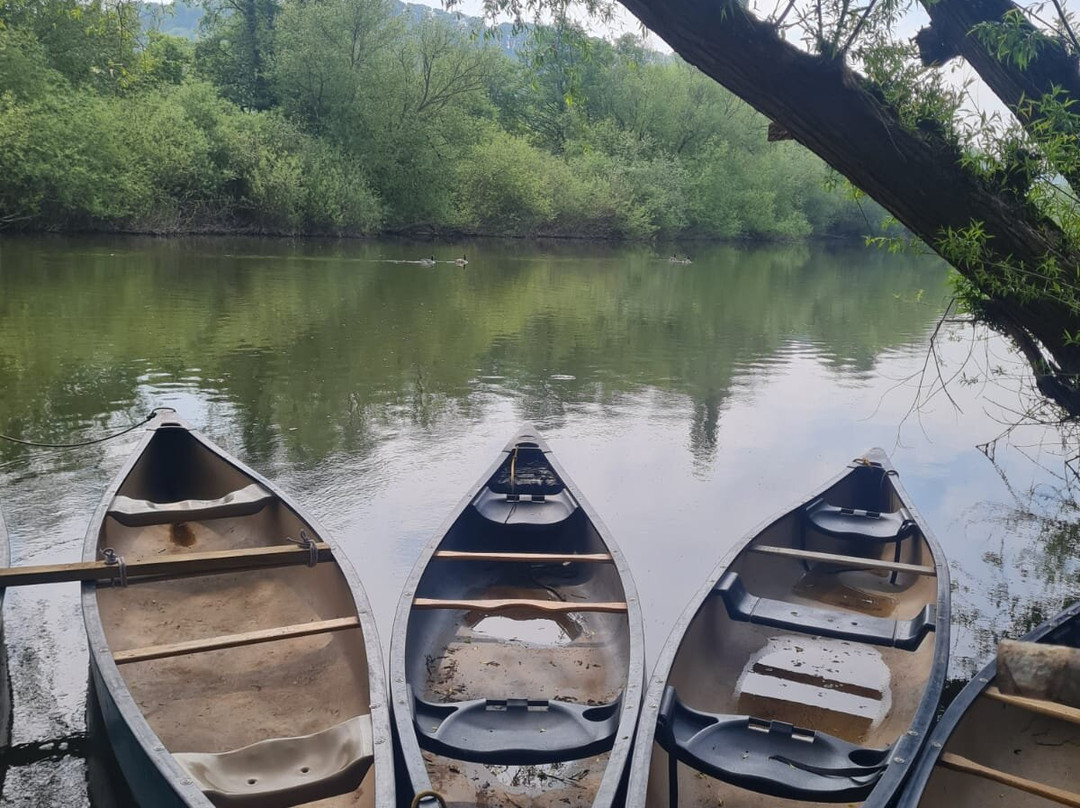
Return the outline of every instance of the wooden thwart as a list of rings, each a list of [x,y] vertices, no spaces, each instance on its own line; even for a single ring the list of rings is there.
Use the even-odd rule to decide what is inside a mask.
[[[766,545],[756,545],[749,548],[754,552],[832,564],[839,566],[897,572],[905,572],[921,575],[929,576],[937,574],[934,566],[925,566],[874,559],[803,550],[795,548],[777,547]]]
[[[1080,724],[1080,709],[1051,701],[1007,694],[1002,693],[997,687],[991,686],[984,689],[984,695],[992,699],[1040,714],[1055,718],[1072,723]]]
[[[360,626],[358,617],[353,616],[266,629],[183,642],[152,646],[115,652],[113,658],[117,665],[127,664],[165,658],[257,644],[356,628]]]
[[[1080,808],[1080,795],[982,765],[956,754],[946,752],[941,755],[938,763],[946,768],[984,778],[1043,798],[1063,805]]]
[[[308,549],[291,544],[243,549],[166,555],[152,560],[127,561],[125,565],[128,580],[142,576],[206,574],[257,568],[266,568],[307,563],[311,557]],[[63,564],[4,568],[0,570],[0,588],[7,587],[79,581],[108,581],[119,577],[118,565],[107,565],[102,561]],[[332,550],[328,544],[316,543],[319,562],[332,560]]]
[[[473,561],[489,561],[535,563],[609,563],[613,561],[612,555],[606,553],[590,554],[557,554],[535,553],[495,552],[472,552],[441,550],[434,553],[434,558],[446,560]]]
[[[413,601],[413,609],[456,609],[472,611],[493,612],[516,610],[527,610],[554,613],[590,612],[623,613],[627,611],[627,604],[623,602],[571,602],[530,599],[445,599],[417,598]]]

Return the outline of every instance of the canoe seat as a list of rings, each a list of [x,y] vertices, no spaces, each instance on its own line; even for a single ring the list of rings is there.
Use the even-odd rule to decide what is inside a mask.
[[[357,788],[375,760],[371,715],[361,715],[311,735],[264,740],[239,749],[221,753],[175,753],[173,754],[217,808],[284,808],[351,792]]]
[[[804,511],[806,519],[811,527],[821,533],[838,538],[882,543],[897,542],[917,532],[917,525],[905,509],[890,513],[836,506],[828,504],[822,497],[807,505]]]
[[[273,494],[258,484],[253,483],[243,488],[229,493],[217,499],[207,500],[192,499],[166,503],[135,499],[120,495],[114,498],[106,514],[126,526],[137,527],[159,524],[246,516],[258,512],[275,498]]]
[[[453,759],[497,765],[537,765],[575,760],[606,752],[612,748],[620,720],[621,697],[610,703],[599,705],[582,705],[560,701],[517,699],[482,699],[450,703],[434,703],[425,701],[414,693],[414,723],[420,745],[424,749]]]
[[[764,647],[750,656],[736,682],[733,694],[738,698],[732,711],[767,719],[778,719],[832,734],[851,742],[859,742],[886,718],[892,708],[891,673],[879,647],[840,640],[809,637],[804,634],[784,633],[767,639]]]
[[[721,578],[711,592],[721,598],[731,619],[779,628],[810,635],[862,642],[912,651],[918,648],[927,633],[935,629],[936,610],[933,604],[927,604],[917,616],[909,620],[900,621],[836,611],[755,596],[747,592],[737,572],[729,570]]]
[[[679,699],[674,687],[668,686],[665,691],[658,714],[657,741],[673,757],[700,772],[733,785],[776,797],[811,802],[861,802],[870,792],[888,765],[890,750],[861,747],[824,733],[795,727],[785,722],[763,720],[748,716],[710,714],[687,707]]]
[[[519,493],[499,492],[485,486],[473,501],[473,506],[484,518],[497,523],[510,526],[539,527],[554,525],[566,521],[579,507],[566,490],[541,494],[523,492]]]

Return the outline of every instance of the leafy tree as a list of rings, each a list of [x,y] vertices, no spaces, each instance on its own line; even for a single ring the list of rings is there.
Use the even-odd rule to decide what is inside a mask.
[[[273,105],[269,61],[274,46],[275,20],[279,7],[277,0],[204,0],[205,13],[200,22],[201,36],[196,46],[198,63],[208,78],[221,88],[224,96],[247,109],[267,109]]]
[[[24,32],[18,36],[32,35],[47,65],[73,83],[110,91],[123,89],[129,81],[137,55],[139,27],[138,14],[134,3],[127,0],[0,0],[0,28]]]

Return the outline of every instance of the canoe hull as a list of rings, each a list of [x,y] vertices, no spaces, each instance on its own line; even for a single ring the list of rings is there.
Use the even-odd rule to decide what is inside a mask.
[[[132,696],[129,681],[114,661],[97,583],[83,583],[81,597],[90,653],[91,678],[118,764],[139,804],[211,808],[212,803],[168,749]],[[356,680],[369,704],[374,752],[374,784],[369,792],[376,808],[392,807],[395,793],[388,707],[380,648],[372,614],[356,575],[344,555],[334,550],[334,562],[321,562],[315,570],[301,569],[315,580],[325,580],[329,574],[345,594],[337,596],[340,607],[356,617],[361,632],[348,648],[357,647],[357,666],[365,660],[363,680]],[[168,411],[149,423],[146,433],[105,494],[86,534],[83,557],[87,561],[97,560],[109,508],[161,428],[184,433],[196,452],[210,455],[221,466],[213,472],[259,485],[276,498],[291,524],[306,524],[323,541],[329,543],[327,534],[312,517],[260,475],[227,455]],[[187,584],[181,579],[172,583],[138,583],[110,595],[108,621],[115,633],[115,616],[124,614],[125,597],[138,604],[141,592],[160,591],[162,586],[183,589]],[[217,519],[214,530],[205,531],[206,538],[228,542],[242,519]],[[187,541],[204,529],[196,518],[188,525],[175,530],[166,524],[160,530]],[[269,586],[288,572],[284,569],[265,573],[228,573],[220,576],[224,586],[237,575],[267,576]],[[214,631],[214,621],[228,621],[228,611],[200,614],[208,622],[203,631]],[[135,624],[138,630],[150,632],[134,639],[135,646],[161,642],[149,628]],[[117,527],[114,519],[111,529],[123,540],[139,528]],[[223,743],[212,752],[238,748],[243,743]],[[215,712],[221,727],[230,729],[227,719]],[[235,629],[217,627],[217,634],[237,633]],[[237,619],[255,619],[257,615],[236,613]],[[151,678],[158,662],[147,663]],[[216,659],[234,652],[218,650]],[[300,613],[290,622],[305,622]],[[192,751],[191,745],[174,751]]]
[[[935,727],[924,752],[896,804],[896,808],[968,808],[972,806],[1003,805],[1025,808],[1052,804],[1039,797],[964,773],[945,770],[940,765],[941,757],[947,753],[969,757],[977,763],[1010,772],[1036,782],[1047,782],[1054,787],[1080,794],[1080,775],[1076,768],[1076,746],[1080,745],[1080,726],[987,698],[983,693],[994,684],[996,661],[992,660],[979,671],[950,704]],[[1080,648],[1080,605],[1080,601],[1023,636],[1024,641]]]
[[[790,804],[812,805],[856,802],[879,808],[894,797],[927,735],[945,679],[949,646],[949,574],[941,549],[908,497],[883,451],[872,450],[792,508],[756,526],[725,555],[674,626],[653,670],[636,735],[626,803],[631,808],[668,808],[675,804],[722,803],[765,808]],[[908,531],[904,559],[877,536],[855,546],[840,522],[852,518],[868,523],[858,529],[888,535],[886,521],[896,518],[895,529]],[[824,735],[802,763],[784,766],[785,754],[771,752],[791,743],[791,725]],[[827,499],[840,500],[849,511],[831,508]],[[847,758],[848,741],[861,750]],[[891,684],[913,681],[907,691]],[[814,777],[839,770],[850,774]],[[873,504],[849,504],[868,497]]]
[[[3,618],[4,588],[0,587],[0,749],[7,748],[10,744],[12,724],[12,689],[6,644],[4,637]],[[0,566],[6,567],[10,566],[10,546],[3,514],[0,510]],[[0,771],[0,783],[4,774]]]
[[[401,804],[407,806],[413,793],[446,787],[449,805],[620,806],[625,783],[625,770],[644,681],[643,633],[637,596],[626,563],[603,523],[533,429],[524,428],[449,515],[419,558],[401,595],[391,644],[391,693],[404,773]],[[575,721],[561,713],[600,702],[596,724],[618,727],[606,740],[586,736],[566,745],[564,761],[551,769],[540,761],[552,759],[550,749],[492,749],[470,761],[470,753],[454,746],[453,734],[444,722],[446,746],[439,746],[444,737],[425,739],[423,753],[414,720],[424,710],[434,716],[443,704],[472,704],[481,711],[455,717],[483,735],[483,702],[488,699],[489,708],[515,712],[514,699],[538,699],[548,704],[541,715],[518,712],[520,733],[508,733],[507,738],[529,737],[534,729],[551,737],[572,726],[578,731],[587,721]],[[515,446],[542,453],[553,474],[531,481],[535,497],[523,492],[519,501],[513,491]],[[500,610],[484,607],[492,598],[540,599],[539,607],[557,607],[535,619],[537,606]],[[498,631],[532,623],[552,631],[526,639],[500,641]],[[422,601],[480,598],[473,608],[428,611]],[[614,610],[606,613],[570,608],[570,601],[599,605],[603,601]],[[589,562],[563,562],[563,555],[591,554]],[[506,557],[462,559],[454,554],[492,554]],[[574,638],[588,636],[595,638],[590,649]],[[537,563],[537,554],[548,554],[552,561]],[[508,699],[506,707],[491,707],[498,699]],[[523,461],[516,467],[519,482],[523,473]]]
[[[96,655],[91,654],[90,667],[91,679],[109,743],[129,789],[139,805],[167,808],[184,808],[191,805],[200,808],[212,808],[212,804],[196,787],[182,788],[184,773],[180,771],[162,771],[161,767],[171,762],[171,756],[162,753],[154,754],[148,753],[157,743],[155,735],[143,733],[141,738],[136,735],[137,730],[128,722],[113,696],[113,691],[106,685],[96,662]]]

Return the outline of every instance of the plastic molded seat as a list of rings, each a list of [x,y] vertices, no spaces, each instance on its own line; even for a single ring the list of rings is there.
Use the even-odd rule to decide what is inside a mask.
[[[414,694],[414,722],[421,748],[458,760],[504,765],[529,765],[553,763],[579,759],[602,753],[612,748],[619,722],[621,698],[607,704],[591,706],[557,701],[517,699],[485,699],[443,704],[426,702]]]
[[[787,602],[758,597],[747,592],[738,574],[730,570],[721,577],[712,592],[723,600],[729,617],[734,620],[769,626],[817,636],[856,641],[913,651],[918,647],[927,633],[935,629],[936,610],[933,604],[927,604],[918,616],[906,621],[898,621],[824,609]]]
[[[473,502],[475,508],[485,518],[498,523],[513,526],[549,526],[563,522],[572,515],[578,506],[565,490],[552,494],[504,494],[484,488]]]
[[[856,539],[879,543],[884,543],[902,540],[915,532],[918,526],[903,509],[891,513],[834,506],[819,498],[805,507],[805,515],[810,525],[819,532],[839,538]]]
[[[824,733],[801,729],[780,721],[766,721],[746,716],[718,715],[696,711],[681,703],[674,688],[669,686],[665,691],[658,716],[657,740],[668,753],[698,771],[733,785],[781,798],[813,802],[860,802],[867,796],[888,765],[889,750],[860,747]]]
[[[114,497],[107,514],[126,526],[135,527],[189,521],[196,521],[252,515],[260,510],[275,498],[273,494],[258,484],[252,483],[244,488],[231,492],[220,498],[212,500],[198,500],[192,499],[168,503],[160,503],[147,500],[139,500],[120,495]]]
[[[225,753],[174,753],[174,757],[180,762],[217,808],[285,808],[355,791],[373,763],[374,751],[370,714],[355,717],[312,735],[266,740]]]

